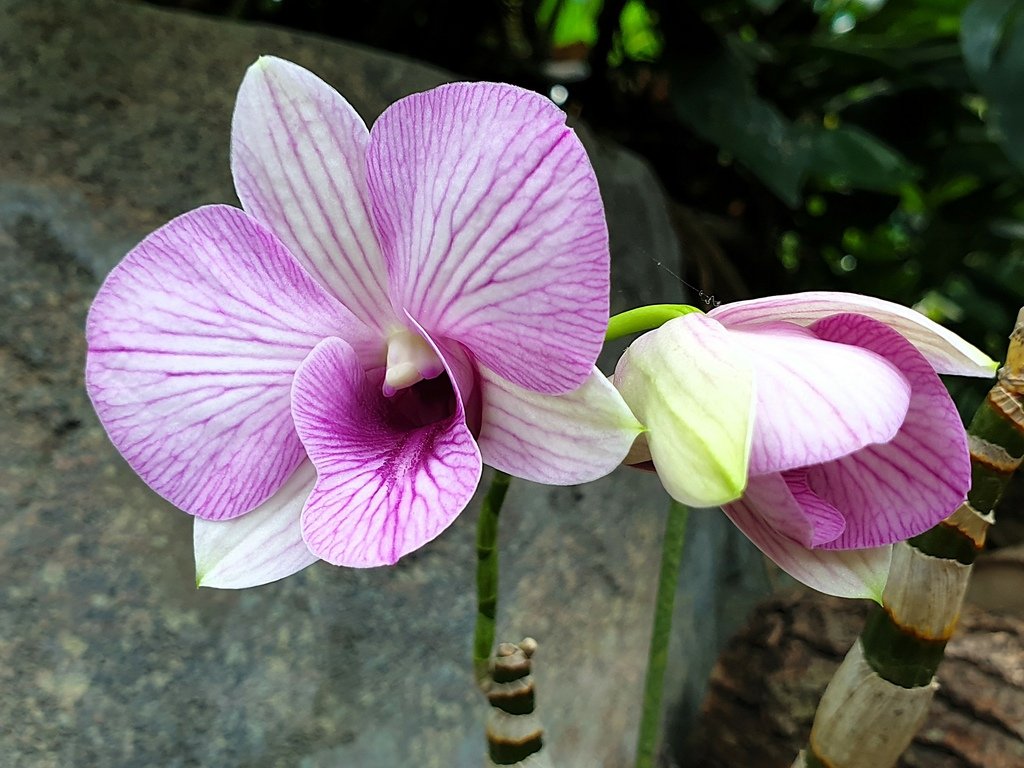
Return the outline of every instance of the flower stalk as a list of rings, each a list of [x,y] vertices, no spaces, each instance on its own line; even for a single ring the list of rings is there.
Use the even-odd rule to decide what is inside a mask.
[[[499,568],[497,538],[499,516],[511,479],[509,475],[496,470],[488,491],[482,502],[477,529],[477,616],[474,637],[474,673],[478,684],[486,694],[490,684],[489,662],[494,641],[498,591]]]
[[[661,708],[675,597],[682,559],[689,508],[673,500],[669,508],[664,539],[645,683],[642,714],[638,738],[636,768],[654,768],[661,720]]]
[[[1022,307],[1010,339],[1006,364],[999,370],[997,382],[975,414],[968,429],[973,484],[964,502],[955,512],[933,528],[896,546],[882,605],[875,607],[860,637],[836,673],[821,700],[808,743],[794,763],[794,768],[887,768],[894,765],[922,725],[937,686],[934,676],[956,624],[974,559],[983,547],[988,527],[994,522],[993,513],[1011,477],[1024,460],[1024,311]]]
[[[644,332],[659,327],[671,319],[702,311],[697,308],[689,305],[659,304],[639,307],[618,314],[611,317],[606,332],[605,341],[612,341],[632,334]]]

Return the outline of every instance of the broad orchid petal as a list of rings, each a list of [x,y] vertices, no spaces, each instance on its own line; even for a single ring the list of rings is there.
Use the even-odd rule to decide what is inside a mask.
[[[609,309],[609,258],[606,226],[597,182],[581,143],[565,124],[565,114],[540,95],[510,85],[458,83],[402,99],[383,113],[371,130],[367,162],[374,217],[386,260],[393,305],[410,313],[433,337],[453,339],[467,348],[478,361],[517,386],[555,395],[573,390],[586,379],[601,348]]]
[[[730,328],[747,329],[775,321],[786,321],[805,326],[825,317],[840,313],[853,313],[865,315],[888,325],[909,340],[925,357],[938,373],[967,376],[990,377],[995,373],[998,364],[977,348],[915,310],[887,301],[857,294],[837,292],[806,292],[723,304],[708,313]]]
[[[263,55],[248,70],[239,91],[232,124],[232,169],[237,193],[246,211],[272,229],[310,274],[366,324],[384,330],[395,318],[387,295],[384,262],[370,219],[369,193],[366,184],[365,154],[370,135],[361,117],[340,94],[312,73],[288,61]]]
[[[847,457],[810,468],[807,476],[810,489],[843,512],[848,527],[837,539],[823,546],[846,549],[883,545],[921,533],[952,513],[964,498],[971,485],[970,461],[965,430],[948,392],[924,356],[901,335],[868,318],[860,316],[839,315],[816,322],[812,328],[818,336],[842,343],[857,343],[893,362],[906,375],[912,386],[911,404],[898,434],[887,444],[870,446]],[[866,334],[866,326],[876,326]]]
[[[868,598],[880,603],[887,578],[891,559],[891,546],[852,550],[810,549],[773,528],[761,514],[743,499],[724,506],[723,510],[730,519],[760,550],[783,570],[802,583],[825,594],[851,598]]]
[[[643,427],[632,414],[619,393],[596,367],[580,388],[564,395],[542,395],[514,385],[486,368],[481,369],[482,424],[478,440],[484,462],[517,477],[549,485],[567,485],[588,482],[608,474],[620,464]]]
[[[644,434],[654,464],[669,495],[689,506],[716,506],[739,497],[746,483],[754,419],[754,374],[742,350],[732,343],[731,335],[720,323],[696,312],[673,320],[635,340],[619,360],[613,380],[628,406],[648,431]]]
[[[212,521],[194,518],[194,549],[197,586],[225,589],[239,589],[262,585],[287,577],[305,568],[319,559],[309,551],[302,537],[300,521],[303,506],[314,485],[316,474],[312,464],[307,460],[302,462],[285,484],[268,500],[251,512],[232,520]]]
[[[886,442],[896,434],[906,414],[910,398],[910,384],[894,365],[880,356],[859,347],[822,341],[809,330],[786,323],[772,323],[754,331],[729,330],[730,341],[750,362],[755,372],[757,406],[750,464],[750,475],[767,474],[839,458],[872,443]]]
[[[269,498],[291,475],[305,455],[289,414],[292,374],[309,351],[325,336],[342,334],[359,346],[369,331],[307,275],[270,231],[239,209],[211,205],[185,214],[148,236],[109,275],[92,305],[87,324],[86,386],[96,410],[114,445],[152,489],[185,511],[210,520],[223,520],[248,512]]]
[[[299,435],[319,475],[302,515],[303,536],[311,551],[332,564],[364,568],[392,563],[441,534],[472,498],[482,470],[479,452],[467,428],[457,393],[453,393],[454,409],[449,417],[423,425],[410,423],[381,392],[381,381],[368,378],[352,349],[340,338],[325,339],[311,352],[296,373],[293,390],[293,414]]]

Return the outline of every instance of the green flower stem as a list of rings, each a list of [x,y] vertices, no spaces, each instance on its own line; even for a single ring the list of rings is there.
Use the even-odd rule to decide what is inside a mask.
[[[654,768],[661,718],[661,707],[671,628],[673,610],[684,546],[687,521],[689,511],[687,507],[673,500],[669,509],[664,540],[645,684],[642,714],[638,739],[636,768]]]
[[[490,487],[482,503],[477,528],[477,617],[474,636],[474,671],[478,685],[486,691],[489,684],[488,666],[495,635],[495,625],[498,595],[498,584],[499,570],[497,540],[499,514],[511,480],[510,475],[496,470]]]
[[[971,565],[982,548],[995,509],[1009,481],[1024,459],[1024,308],[1010,337],[1006,365],[999,371],[997,381],[968,426],[973,484],[963,505],[941,523],[906,542],[913,551],[927,557],[920,558],[919,581],[940,584],[943,573],[966,568],[960,590],[947,590],[943,602],[932,596],[931,617],[938,617],[946,630],[937,636],[929,636],[908,620],[897,615],[887,598],[882,606],[874,607],[858,642],[866,662],[886,687],[888,700],[877,698],[875,705],[894,712],[913,698],[923,720],[930,696],[915,697],[915,692],[930,684],[943,657],[945,647],[954,627]],[[887,734],[886,738],[858,739],[858,743],[841,743],[822,737],[822,733],[858,735],[856,729],[834,729],[830,722],[830,707],[820,707],[808,744],[794,765],[800,768],[816,768],[834,763],[839,755],[858,754],[859,764],[887,768],[910,743],[914,732]],[[850,692],[843,690],[832,691],[838,676],[830,687],[831,694],[841,701]],[[877,755],[885,747],[887,759],[883,760]]]
[[[610,318],[605,341],[611,341],[629,335],[654,329],[675,318],[696,312],[702,312],[698,308],[688,305],[659,304],[636,308],[618,314]]]

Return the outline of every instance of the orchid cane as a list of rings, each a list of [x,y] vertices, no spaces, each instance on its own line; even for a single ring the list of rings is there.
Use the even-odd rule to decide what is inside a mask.
[[[459,83],[408,97],[391,106],[368,131],[354,109],[334,90],[306,70],[280,59],[264,56],[251,67],[240,88],[232,125],[232,170],[242,210],[217,204],[186,213],[147,237],[108,275],[88,316],[87,389],[113,444],[149,486],[195,518],[196,581],[203,586],[247,587],[282,578],[320,559],[357,568],[389,564],[439,535],[465,507],[478,484],[482,461],[521,477],[552,484],[577,483],[604,475],[620,462],[641,427],[594,364],[607,322],[609,286],[607,236],[600,194],[584,150],[556,107],[537,94],[507,85]]]
[[[966,499],[956,511],[930,530],[898,546],[882,606],[875,607],[862,634],[839,667],[820,702],[806,749],[797,757],[793,768],[820,768],[831,764],[850,768],[888,768],[896,763],[924,722],[936,689],[934,678],[946,645],[955,629],[975,557],[982,548],[995,509],[1007,484],[1024,459],[1024,308],[1011,335],[1006,364],[999,372],[997,382],[972,418],[969,428],[973,483]]]

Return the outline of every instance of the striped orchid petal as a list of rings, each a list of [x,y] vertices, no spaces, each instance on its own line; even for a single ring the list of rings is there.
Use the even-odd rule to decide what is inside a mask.
[[[312,553],[334,564],[363,568],[394,563],[402,556],[428,542],[446,529],[472,498],[482,470],[480,454],[465,423],[463,409],[457,392],[446,378],[426,382],[426,390],[411,388],[390,399],[382,396],[380,383],[367,376],[352,348],[338,338],[321,341],[296,372],[293,393],[294,422],[319,476],[302,514],[303,536]]]
[[[539,393],[558,394],[573,390],[587,378],[603,342],[609,304],[609,259],[606,226],[597,182],[582,145],[565,123],[565,114],[541,95],[508,85],[458,83],[408,97],[392,105],[372,127],[367,162],[374,217],[386,260],[393,304],[411,314],[433,337],[457,340],[482,364],[513,384]]]
[[[394,318],[387,292],[383,258],[371,223],[365,154],[370,134],[364,122],[344,98],[322,80],[296,64],[265,55],[250,67],[239,90],[232,125],[232,170],[237,193],[244,209],[273,230],[304,268],[367,325],[386,330]]]
[[[970,461],[966,434],[954,404],[926,357],[896,331],[864,316],[839,315],[816,322],[810,327],[820,337],[842,343],[856,343],[897,365],[913,386],[910,406],[900,430],[890,442],[867,447],[844,458],[809,467],[807,481],[813,492],[841,511],[848,522],[843,533],[825,547],[840,548],[870,547],[905,539],[925,531],[953,512],[962,501],[971,482]]]
[[[738,498],[746,483],[754,420],[754,374],[749,362],[722,325],[699,312],[671,320],[636,340],[618,362],[613,380],[629,407],[648,431],[643,435],[652,460],[668,493],[679,502],[693,506],[715,506]]]
[[[887,578],[891,559],[891,545],[867,549],[837,550],[809,548],[773,527],[760,511],[744,498],[724,506],[723,510],[730,519],[763,553],[794,578],[808,586],[829,595],[852,598],[868,598],[880,603]]]
[[[562,112],[541,96],[512,86],[482,83],[447,86],[400,100],[369,131],[354,109],[332,88],[300,66],[263,56],[249,69],[240,88],[232,125],[232,172],[245,211],[218,206],[190,212],[149,237],[116,268],[98,295],[89,318],[88,390],[112,441],[148,484],[182,509],[207,520],[236,523],[196,525],[197,570],[201,583],[225,587],[265,583],[318,558],[337,564],[369,566],[391,563],[440,534],[469,502],[482,472],[478,434],[495,461],[512,474],[571,484],[606,473],[624,454],[640,428],[606,380],[592,372],[607,322],[609,283],[607,232],[594,172]],[[311,466],[317,471],[311,489],[301,486]],[[302,497],[297,530],[290,522]]]
[[[292,425],[289,396],[293,373],[308,353],[324,336],[342,334],[370,357],[372,344],[366,328],[311,280],[274,235],[242,211],[224,206],[211,206],[186,213],[150,235],[111,272],[92,305],[87,324],[88,355],[85,380],[95,408],[114,445],[149,486],[178,507],[211,521],[237,517],[264,502],[291,476],[305,454]]]
[[[310,552],[302,537],[300,519],[304,503],[313,489],[316,473],[310,461],[302,462],[285,484],[269,499],[250,513],[230,520],[212,521],[194,518],[194,550],[197,586],[225,589],[238,589],[261,585],[282,579],[307,567],[319,559]]]
[[[999,365],[973,345],[914,310],[888,301],[856,294],[837,292],[806,292],[723,304],[708,313],[730,328],[747,329],[777,321],[784,321],[805,326],[830,315],[845,313],[854,313],[868,316],[893,328],[915,345],[938,373],[968,376],[991,377]]]
[[[844,456],[870,444],[887,442],[896,434],[906,415],[910,399],[910,385],[895,365],[870,351],[848,343],[824,343],[814,332],[788,323],[770,323],[748,331],[733,330],[728,333],[729,342],[753,365],[756,388],[756,414],[749,470],[753,476],[815,464]]]
[[[482,425],[478,440],[483,459],[489,465],[535,482],[556,485],[567,485],[588,482],[608,474],[620,463],[643,428],[630,411],[618,392],[596,367],[580,388],[565,395],[543,395],[515,386],[483,367],[481,371]]]
[[[808,548],[836,539],[845,528],[846,522],[841,512],[810,492],[806,483],[806,470],[751,477],[743,495],[743,504],[756,511],[772,528]]]

